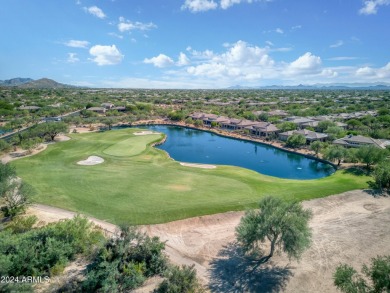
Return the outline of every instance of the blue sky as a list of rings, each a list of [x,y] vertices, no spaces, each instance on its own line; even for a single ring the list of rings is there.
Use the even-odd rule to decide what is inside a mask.
[[[353,83],[390,82],[390,0],[331,0],[325,1],[311,0],[70,0],[1,0],[0,12],[1,41],[0,52],[0,80],[18,77],[29,77],[35,79],[46,77],[67,84],[96,87],[162,88],[223,88],[235,85],[250,86],[311,84],[320,83]]]

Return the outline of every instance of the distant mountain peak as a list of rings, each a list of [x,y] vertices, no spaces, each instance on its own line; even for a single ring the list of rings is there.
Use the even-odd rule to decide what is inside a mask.
[[[296,89],[305,90],[346,90],[351,89],[351,90],[355,89],[360,90],[390,90],[390,83],[335,83],[333,84],[320,84],[306,85],[302,84],[287,86],[282,85],[260,86],[250,86],[252,87],[236,85],[227,89],[273,89],[292,90]]]
[[[40,79],[31,81],[27,83],[25,83],[19,86],[21,88],[40,88],[44,89],[63,88],[72,88],[76,86],[73,86],[60,83],[48,78],[42,78]]]

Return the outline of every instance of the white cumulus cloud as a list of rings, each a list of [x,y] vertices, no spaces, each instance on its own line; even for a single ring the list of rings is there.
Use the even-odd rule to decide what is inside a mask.
[[[360,77],[366,77],[371,79],[380,80],[385,80],[387,81],[390,77],[390,62],[384,66],[379,68],[375,68],[369,67],[368,66],[359,68],[356,71],[356,75]]]
[[[84,10],[88,13],[95,16],[96,17],[101,18],[99,19],[104,19],[106,16],[104,12],[99,7],[95,6],[90,6],[92,7],[84,7]]]
[[[87,41],[74,40],[70,40],[70,41],[64,43],[65,45],[69,47],[80,48],[87,48],[89,46],[89,42]]]
[[[294,61],[290,63],[289,68],[290,72],[294,74],[295,73],[315,73],[319,71],[322,62],[320,57],[316,56],[309,52],[306,52],[306,53],[298,58]]]
[[[127,20],[123,17],[120,17],[119,19],[118,30],[121,32],[131,31],[134,30],[145,31],[153,29],[158,27],[153,23],[151,22],[147,23],[137,22],[139,21],[134,22]]]
[[[367,0],[369,1],[364,1],[364,5],[359,11],[360,14],[368,15],[375,14],[377,13],[378,9],[379,6],[388,5],[390,4],[390,0]]]
[[[190,62],[190,61],[186,54],[181,52],[180,52],[177,63],[178,66],[185,66],[189,64]]]
[[[186,72],[191,76],[202,77],[226,81],[231,79],[237,81],[253,81],[261,79],[265,75],[269,76],[274,75],[273,70],[275,63],[273,59],[268,54],[269,48],[263,48],[249,44],[241,40],[231,45],[225,44],[226,51],[219,54],[213,53],[212,51],[208,50],[201,52],[194,50],[189,50],[193,58],[195,58],[197,65],[190,66],[186,68]]]
[[[174,62],[171,58],[166,55],[162,54],[159,54],[158,56],[150,58],[151,59],[146,58],[144,59],[144,63],[148,64],[152,64],[157,67],[161,68],[170,66],[174,64]]]
[[[124,57],[115,45],[109,46],[100,45],[96,45],[92,47],[91,47],[89,51],[89,53],[95,58],[91,59],[91,60],[100,66],[109,65],[114,65],[120,63],[123,59]]]
[[[216,9],[218,6],[218,4],[212,0],[186,0],[184,4],[181,7],[182,10],[188,10],[194,13],[199,12],[211,10]]]
[[[277,51],[284,51],[284,48],[273,48],[269,42],[262,47],[240,40],[234,43],[221,43],[221,51],[213,51],[209,49],[197,50],[192,47],[188,47],[183,51],[178,53],[178,57],[174,59],[162,53],[150,59],[146,58],[143,62],[161,68],[170,66],[169,70],[164,70],[163,81],[174,81],[178,80],[188,83],[195,82],[199,85],[203,85],[207,88],[224,87],[238,84],[250,86],[257,86],[263,84],[287,84],[291,85],[302,84],[310,84],[328,82],[365,82],[370,81],[374,82],[390,80],[390,63],[382,67],[377,68],[368,66],[359,68],[352,65],[332,66],[325,65],[330,60],[348,60],[357,59],[353,57],[336,57],[323,60],[318,55],[308,52],[297,56],[291,61],[283,60],[281,54],[271,55]]]

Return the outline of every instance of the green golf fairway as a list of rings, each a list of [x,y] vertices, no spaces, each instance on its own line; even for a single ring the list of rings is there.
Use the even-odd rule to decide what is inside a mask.
[[[274,195],[290,200],[302,200],[326,196],[356,189],[366,188],[370,177],[354,175],[347,171],[338,171],[329,177],[313,180],[288,180],[265,176],[250,170],[231,166],[219,166],[215,169],[201,169],[182,166],[162,151],[154,148],[150,145],[162,139],[163,135],[151,135],[139,136],[133,135],[140,129],[124,129],[97,133],[71,134],[71,140],[49,145],[47,149],[39,154],[12,162],[21,178],[32,185],[38,191],[33,201],[78,212],[114,223],[143,224],[161,223],[190,217],[255,207],[263,195]],[[102,157],[105,161],[101,164],[86,167],[76,163],[92,155]]]

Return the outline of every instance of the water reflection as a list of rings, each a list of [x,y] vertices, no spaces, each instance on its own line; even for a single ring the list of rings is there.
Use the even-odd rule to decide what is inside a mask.
[[[334,168],[330,165],[308,158],[298,154],[291,153],[269,146],[253,142],[240,140],[221,136],[207,132],[180,127],[158,125],[156,126],[144,126],[141,128],[147,128],[151,130],[165,133],[167,136],[166,142],[157,147],[168,152],[172,158],[178,161],[197,163],[228,165],[238,166],[256,171],[263,174],[282,178],[297,179],[313,179],[328,176],[334,172]]]

